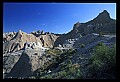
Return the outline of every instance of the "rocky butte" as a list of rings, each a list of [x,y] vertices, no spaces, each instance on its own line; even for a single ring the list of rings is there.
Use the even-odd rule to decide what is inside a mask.
[[[94,74],[90,73],[90,69],[89,69],[91,65],[90,62],[90,58],[93,52],[95,47],[99,45],[101,46],[104,45],[108,47],[108,48],[112,48],[116,43],[116,20],[110,18],[110,14],[105,10],[103,12],[99,13],[99,15],[95,18],[85,23],[82,23],[78,22],[73,26],[73,30],[72,30],[66,34],[56,34],[42,31],[32,32],[29,34],[26,33],[21,30],[17,32],[15,32],[3,33],[3,77],[4,79],[11,78],[26,79],[24,78],[35,79],[45,79],[43,78],[52,79],[67,79],[71,78],[76,79],[81,79],[92,78],[92,79],[96,78],[101,79],[99,78],[109,79],[107,78],[113,79],[115,78],[114,71],[111,76],[108,71],[104,73],[103,70],[98,74],[94,76]],[[95,65],[97,70],[97,65],[99,62]],[[100,65],[104,65],[102,64],[100,64]],[[104,68],[99,68],[102,69]]]

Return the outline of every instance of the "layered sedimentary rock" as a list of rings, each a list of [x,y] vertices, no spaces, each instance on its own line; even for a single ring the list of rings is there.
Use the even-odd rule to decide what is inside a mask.
[[[14,52],[18,50],[23,49],[24,46],[26,42],[38,42],[44,47],[53,47],[55,40],[59,37],[53,34],[49,34],[41,35],[38,37],[36,37],[36,36],[32,34],[28,34],[24,32],[23,33],[20,29],[16,34],[11,40],[7,41],[6,40],[3,44],[3,53],[8,52]]]

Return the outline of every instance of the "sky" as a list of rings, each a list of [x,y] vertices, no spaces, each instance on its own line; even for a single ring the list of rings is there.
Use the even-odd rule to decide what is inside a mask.
[[[59,34],[66,33],[72,30],[73,29],[73,25],[79,21],[80,23],[84,23],[91,20],[97,16],[100,13],[104,10],[106,10],[110,13],[110,17],[114,19],[116,19],[116,3],[3,3],[3,32],[14,32],[12,31],[18,32],[18,30],[21,30],[27,33],[29,33],[33,31],[42,30],[46,32],[59,33]]]

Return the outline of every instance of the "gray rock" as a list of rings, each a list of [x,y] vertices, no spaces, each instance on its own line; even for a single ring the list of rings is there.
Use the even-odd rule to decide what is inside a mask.
[[[43,48],[42,45],[38,42],[28,42],[26,43],[25,44],[24,49],[38,49],[45,50],[44,46]]]
[[[19,51],[17,52],[10,53],[6,54],[3,54],[3,68],[4,74],[3,72],[4,78],[6,78],[9,73],[10,73],[14,66],[18,61],[21,56],[21,55],[23,51]]]

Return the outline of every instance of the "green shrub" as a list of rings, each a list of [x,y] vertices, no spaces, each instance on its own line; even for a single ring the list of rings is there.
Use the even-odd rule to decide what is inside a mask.
[[[52,79],[52,77],[49,73],[49,75],[47,75],[46,79]]]
[[[115,69],[114,69],[116,65],[116,47],[115,46],[112,48],[110,48],[103,44],[101,46],[101,42],[100,45],[98,45],[96,46],[94,51],[90,59],[90,65],[88,66],[90,75],[92,75],[89,77],[97,78],[95,77],[99,78],[103,77],[107,78],[111,78],[116,76],[114,75],[115,73]],[[103,74],[107,74],[107,76],[105,75]],[[111,76],[112,74],[112,77]]]
[[[36,77],[35,76],[31,76],[31,77],[28,78],[30,79],[36,79]]]
[[[104,42],[100,42],[96,45],[101,46],[105,45],[102,43]]]
[[[55,55],[63,53],[62,52],[62,51],[58,49],[50,49],[46,51],[47,54],[51,54]]]
[[[80,47],[83,48],[86,46],[83,44],[82,43]]]

